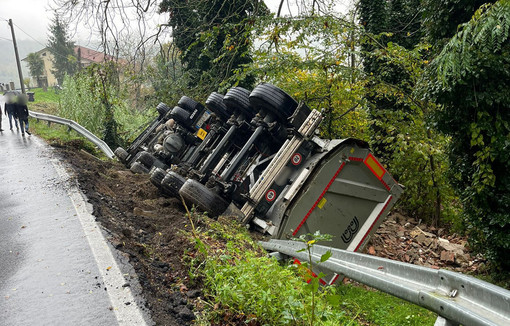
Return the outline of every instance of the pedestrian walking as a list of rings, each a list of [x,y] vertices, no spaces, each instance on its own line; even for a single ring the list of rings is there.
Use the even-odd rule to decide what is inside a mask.
[[[0,105],[0,132],[3,131],[2,126],[2,109]],[[5,94],[4,97],[5,99]],[[4,106],[6,105],[5,103]],[[4,109],[5,111],[5,108]]]
[[[25,131],[28,135],[32,135],[29,131],[29,124],[28,119],[29,113],[27,105],[28,101],[26,95],[24,94],[19,94],[17,102],[15,106],[16,108],[16,115],[18,119],[22,134],[24,137]]]
[[[6,99],[4,111],[6,116],[8,116],[10,126],[10,130],[13,130],[12,121],[14,119],[16,129],[19,130],[18,124],[18,120],[16,118],[16,105],[15,96],[12,94],[6,94]],[[1,122],[1,117],[0,120]]]

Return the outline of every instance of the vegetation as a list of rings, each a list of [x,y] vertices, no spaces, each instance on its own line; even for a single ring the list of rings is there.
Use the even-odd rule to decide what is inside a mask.
[[[206,301],[200,302],[202,314],[198,320],[198,324],[241,322],[265,325],[362,325],[365,321],[375,322],[382,325],[433,325],[436,316],[432,313],[396,298],[372,290],[368,291],[355,286],[319,287],[317,278],[310,279],[310,272],[306,265],[281,264],[273,258],[268,258],[265,252],[237,222],[224,218],[215,221],[192,212],[188,215],[194,230],[187,235],[196,248],[186,254],[190,269],[190,278],[197,284],[203,283]],[[312,239],[304,240],[310,246],[322,239],[328,239],[323,235],[315,235]],[[379,306],[385,300],[384,307]]]
[[[71,41],[66,24],[56,14],[49,28],[48,45],[47,44],[49,50],[53,56],[53,65],[54,69],[52,71],[60,85],[62,84],[66,75],[72,75],[77,69],[77,60],[74,54],[74,42]],[[36,73],[31,76],[38,76]]]
[[[130,108],[125,89],[120,84],[117,73],[117,67],[112,63],[92,65],[82,70],[72,77],[68,76],[64,79],[63,89],[61,93],[61,103],[59,107],[59,115],[76,121],[105,141],[113,148],[131,139],[151,118],[151,111],[143,112]]]
[[[464,206],[464,214],[471,242],[479,250],[483,250],[487,257],[504,270],[509,271],[510,263],[506,258],[510,245],[510,173],[509,149],[510,135],[510,96],[507,90],[510,85],[510,44],[509,39],[510,1],[502,0],[492,5],[482,6],[475,14],[446,45],[431,66],[430,84],[426,91],[442,107],[437,116],[440,130],[451,136],[450,158],[452,167],[451,180],[460,196]]]
[[[129,138],[150,114],[139,108],[139,98],[151,109],[157,100],[166,101],[171,107],[182,93],[203,101],[211,91],[225,92],[230,87],[240,85],[248,87],[254,82],[267,81],[275,84],[312,108],[322,110],[325,117],[321,132],[325,138],[354,137],[368,141],[397,180],[407,187],[399,206],[408,214],[432,224],[469,233],[471,246],[491,259],[493,266],[508,274],[508,261],[503,258],[510,245],[509,235],[508,146],[509,140],[508,91],[508,0],[492,1],[494,5],[483,5],[484,1],[452,0],[445,1],[419,0],[380,1],[360,0],[355,10],[346,14],[338,14],[333,0],[301,0],[293,16],[281,15],[283,0],[277,14],[268,14],[261,1],[220,1],[192,1],[164,0],[156,7],[162,12],[171,14],[168,23],[174,30],[173,44],[161,40],[159,54],[144,61],[144,65],[132,64],[123,78],[115,73],[103,75],[104,67],[79,74],[67,82],[63,114],[73,117],[112,143]],[[150,9],[136,2],[135,7],[142,13]],[[84,11],[98,1],[79,4]],[[68,3],[64,7],[68,15],[74,8]],[[128,7],[105,8],[125,12]],[[152,42],[152,38],[146,38],[142,43]]]
[[[207,93],[217,90],[221,82],[230,77],[233,71],[241,65],[252,62],[250,51],[250,37],[251,27],[258,17],[268,13],[267,9],[263,1],[255,0],[239,0],[231,1],[215,0],[211,1],[197,0],[163,0],[160,4],[160,11],[170,13],[169,24],[172,28],[173,40],[176,47],[182,51],[180,59],[184,65],[185,77],[188,81],[190,86],[198,86],[205,87]],[[251,87],[254,81],[253,77],[242,81],[242,85]]]
[[[41,88],[34,88],[30,90],[32,91],[30,92],[34,92],[34,103],[59,103],[60,99],[60,94],[55,90],[54,89],[45,91]],[[58,112],[54,112],[55,114]]]
[[[44,62],[40,55],[36,53],[30,53],[27,57],[27,62],[29,67],[30,75],[36,78],[37,83],[36,87],[40,87],[40,80],[39,82],[40,77],[44,74]]]

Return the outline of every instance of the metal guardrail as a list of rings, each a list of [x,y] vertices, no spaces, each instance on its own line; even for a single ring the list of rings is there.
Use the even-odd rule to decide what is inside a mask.
[[[332,253],[331,257],[326,261],[320,264],[321,267],[342,275],[435,312],[439,315],[436,325],[510,325],[510,291],[504,289],[494,285],[463,274],[440,269],[438,270],[373,256],[322,246],[316,245],[311,248],[313,261],[319,261],[321,256],[328,251]],[[305,244],[297,241],[277,240],[271,240],[260,244],[267,250],[278,252],[308,262],[308,252],[296,252],[305,248]]]
[[[96,145],[100,149],[110,158],[114,158],[114,154],[110,147],[102,140],[96,136],[91,132],[76,122],[75,121],[39,112],[29,111],[29,115],[34,118],[38,120],[42,120],[67,126],[80,134]]]

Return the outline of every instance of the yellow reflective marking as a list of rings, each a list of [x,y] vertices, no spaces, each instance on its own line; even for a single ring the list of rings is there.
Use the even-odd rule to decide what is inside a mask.
[[[325,204],[326,204],[327,200],[324,196],[319,202],[317,206],[320,209],[322,209]]]
[[[379,162],[377,162],[375,158],[370,154],[368,154],[370,155],[366,158],[365,163],[376,176],[377,178],[381,179],[385,172],[384,168],[381,166]]]
[[[204,129],[200,128],[197,133],[197,137],[201,139],[202,140],[204,140],[205,136],[206,138],[207,133]]]

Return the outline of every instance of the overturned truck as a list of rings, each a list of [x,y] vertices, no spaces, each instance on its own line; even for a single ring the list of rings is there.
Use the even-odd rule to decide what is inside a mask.
[[[118,148],[114,154],[135,173],[150,173],[151,182],[166,196],[178,196],[214,217],[220,215],[232,216],[273,238],[288,239],[317,231],[334,235],[332,247],[358,252],[364,246],[398,199],[403,189],[376,159],[365,142],[354,139],[323,139],[318,136],[318,129],[323,117],[319,111],[310,109],[303,103],[298,103],[284,91],[273,85],[262,83],[250,91],[236,86],[223,95],[213,92],[203,105],[184,95],[173,109],[162,103],[156,108],[159,114],[126,150]]]

